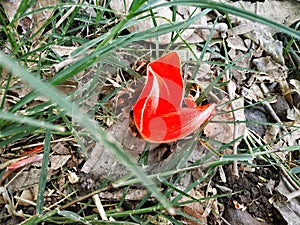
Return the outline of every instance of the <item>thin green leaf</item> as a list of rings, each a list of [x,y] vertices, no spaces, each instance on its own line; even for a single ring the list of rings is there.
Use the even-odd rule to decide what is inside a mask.
[[[48,122],[38,120],[28,117],[14,114],[10,112],[5,112],[1,110],[0,111],[0,118],[3,120],[13,121],[17,122],[21,124],[27,124],[31,126],[42,128],[59,131],[62,132],[65,130],[64,127],[52,124]],[[1,133],[0,136],[1,138]]]
[[[209,9],[213,9],[245,18],[249,20],[257,22],[271,27],[275,29],[293,37],[297,39],[300,39],[300,32],[277,22],[258,15],[254,13],[229,5],[230,4],[221,3],[209,0],[191,0],[187,1],[183,0],[175,0],[161,4],[158,4],[151,7],[155,8],[183,5],[191,5],[197,7]]]
[[[51,132],[48,128],[46,131],[44,145],[44,152],[43,156],[42,165],[39,178],[39,182],[37,200],[36,212],[39,216],[40,215],[43,213],[44,201],[44,196],[47,179],[47,172],[49,160],[50,151],[51,137]]]
[[[232,154],[228,155],[224,155],[219,159],[222,161],[235,161],[233,160],[240,161],[248,161],[253,159],[253,158],[252,154],[240,154],[234,155],[236,154]]]
[[[71,220],[75,222],[80,222],[84,224],[91,224],[90,222],[84,219],[84,218],[73,212],[64,210],[60,210],[62,211],[58,211],[58,214]]]
[[[143,172],[141,168],[137,166],[133,160],[122,148],[115,140],[110,137],[108,137],[104,130],[97,126],[94,121],[89,118],[77,105],[69,101],[53,87],[37,78],[24,69],[7,56],[4,53],[0,52],[0,64],[6,68],[14,74],[17,74],[37,91],[51,100],[57,103],[57,105],[66,110],[82,127],[86,128],[87,132],[96,140],[101,143],[117,157],[128,169],[132,171],[135,175],[156,197],[167,209],[171,210],[171,206],[162,194],[157,188],[152,180]]]
[[[300,166],[298,166],[293,168],[292,168],[290,172],[291,174],[295,174],[300,173]]]

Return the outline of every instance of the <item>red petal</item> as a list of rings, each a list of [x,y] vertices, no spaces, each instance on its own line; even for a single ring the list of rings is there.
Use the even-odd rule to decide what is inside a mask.
[[[173,141],[177,140],[184,137],[193,132],[197,129],[206,121],[211,118],[215,107],[214,104],[210,105],[201,106],[196,108],[181,108],[176,111],[166,114],[151,118],[148,122],[144,124],[143,132],[141,134],[144,139],[150,142],[156,142],[161,143]]]
[[[183,82],[180,69],[180,62],[178,54],[176,52],[172,52],[151,63],[150,62],[147,68],[147,78],[145,86],[138,100],[144,102],[149,98],[153,98],[153,110],[158,109],[163,110],[165,107],[159,107],[159,99],[164,99],[173,104],[174,107],[176,108],[180,107],[182,101],[183,91]],[[138,110],[139,108],[139,107],[135,105],[132,110]],[[164,113],[162,111],[159,113]]]
[[[148,65],[148,77],[155,77],[158,81],[160,89],[160,93],[159,97],[167,100],[172,103],[176,107],[180,107],[181,105],[183,94],[183,82],[181,72],[179,55],[175,52],[171,52],[153,62]]]
[[[8,169],[16,169],[22,167],[31,163],[37,162],[42,160],[43,158],[43,154],[38,154],[40,155],[34,155],[30,157],[23,159],[11,164],[6,168]]]
[[[35,155],[27,158],[21,159],[18,161],[13,163],[8,166],[7,167],[6,171],[2,177],[0,183],[1,184],[7,179],[10,174],[11,174],[17,169],[24,166],[28,165],[28,164],[40,161],[43,159],[43,154],[38,154],[40,155]]]
[[[176,52],[172,52],[147,65],[147,78],[145,86],[137,102],[133,107],[134,122],[142,137],[150,142],[167,142],[176,140],[181,138],[196,130],[201,124],[211,117],[214,107],[213,105],[208,105],[201,107],[196,107],[196,104],[190,99],[185,100],[185,101],[189,108],[181,108],[181,106],[183,95],[183,82],[180,69],[180,62],[178,54]]]
[[[192,108],[196,108],[197,106],[196,102],[194,101],[192,97],[186,97],[188,98],[184,98],[184,103],[185,103],[187,107]]]

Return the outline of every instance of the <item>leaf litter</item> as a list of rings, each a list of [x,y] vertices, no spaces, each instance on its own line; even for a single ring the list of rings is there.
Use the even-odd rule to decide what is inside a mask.
[[[261,145],[267,156],[267,161],[273,158],[267,152],[299,145],[299,88],[298,80],[290,79],[283,55],[283,43],[275,39],[263,26],[230,15],[233,28],[213,33],[213,39],[225,38],[230,59],[237,66],[232,69],[232,78],[236,83],[236,88],[219,86],[214,89],[209,97],[218,104],[217,110],[212,120],[204,129],[205,140],[197,142],[184,167],[190,166],[211,152],[215,154],[200,167],[194,169],[185,179],[182,186],[178,186],[183,191],[193,182],[202,177],[207,164],[217,159],[218,154],[232,154],[232,137],[245,137],[236,140],[241,150],[245,148],[256,149]],[[225,171],[225,175],[218,174],[192,189],[179,201],[187,201],[193,198],[198,200],[177,209],[205,223],[223,224],[218,215],[223,215],[226,220],[232,224],[270,224],[276,224],[277,220],[295,225],[298,218],[297,212],[299,206],[296,201],[297,196],[286,201],[285,197],[296,191],[282,186],[284,182],[289,184],[289,175],[283,173],[279,178],[277,169],[260,166],[266,161],[256,160],[239,164],[238,171],[243,175],[237,179],[232,179],[232,165],[220,166],[219,171]],[[95,118],[100,118],[99,123],[106,128],[108,134],[114,137],[135,160],[142,165],[149,174],[161,173],[176,158],[176,154],[182,154],[185,144],[191,137],[177,143],[149,144],[127,129],[130,123],[130,111],[139,94],[136,90],[144,84],[131,75],[125,80],[126,71],[119,70],[114,66],[105,64],[110,74],[100,76],[94,91],[102,94],[102,96],[91,94],[84,103],[87,113],[95,113]],[[87,137],[81,140],[90,153],[90,157],[84,162],[81,156],[69,150],[78,144],[73,140],[68,143],[53,143],[51,147],[55,154],[50,156],[48,179],[54,175],[62,174],[58,184],[60,192],[66,192],[65,185],[67,176],[70,183],[79,185],[79,189],[87,193],[100,187],[102,182],[111,182],[116,186],[122,187],[123,177],[131,174],[99,143],[95,143]],[[25,206],[32,205],[36,200],[39,171],[40,165],[28,165],[22,172],[16,175],[9,184],[18,200],[17,204]],[[210,15],[202,17],[199,23],[203,26],[187,29],[181,36],[190,43],[204,43],[208,38],[214,17]],[[98,64],[78,76],[78,80],[71,81],[72,88],[68,89],[69,83],[59,89],[66,93],[72,93],[82,87],[90,87],[97,70]],[[138,185],[132,185],[125,196],[126,203],[134,208],[149,193]],[[204,85],[204,77],[214,77],[223,70],[203,62],[197,74],[198,82]],[[108,202],[122,200],[125,189],[116,188],[101,192],[98,197]],[[153,26],[151,19],[143,19],[141,23],[127,29],[131,32],[142,31]],[[155,12],[164,19],[157,21],[158,25],[172,19],[172,11],[166,8]],[[45,194],[49,205],[62,198],[54,189],[49,188]],[[75,47],[53,46],[53,50],[60,56],[69,56]],[[194,11],[193,7],[178,8],[178,18],[183,21]],[[281,9],[279,2],[265,1],[261,13],[267,16],[268,8]],[[142,60],[149,50],[145,49],[145,54],[121,62],[126,66],[138,62],[144,65]],[[282,163],[286,157],[298,158],[294,153],[282,151],[273,161]],[[259,126],[250,126],[254,121],[274,122],[278,125],[265,126],[262,132]],[[159,44],[169,44],[171,34],[158,37]],[[228,197],[200,201],[204,197],[215,196],[230,192]],[[207,59],[221,60],[221,51],[217,48],[217,54],[209,54]],[[285,113],[277,119],[269,115],[278,114],[279,105],[287,105],[282,109]],[[113,0],[110,7],[122,14],[122,4],[113,5]],[[285,20],[289,25],[298,20],[297,14],[291,14],[292,18]],[[96,109],[96,103],[108,96],[109,100]],[[265,100],[272,107],[255,107]],[[34,30],[38,30],[44,21],[34,22]],[[249,131],[260,134],[254,139],[250,140]],[[249,9],[254,7],[254,4],[239,2],[237,4],[246,4]],[[198,224],[191,220],[182,218],[182,222]],[[73,98],[82,98],[85,93],[77,93]],[[229,92],[233,95],[234,104],[230,104]],[[249,172],[246,168],[249,163],[255,169]],[[123,86],[123,82],[133,81],[132,84]],[[80,165],[80,174],[73,170]],[[148,161],[141,157],[147,152]],[[127,58],[121,53],[117,56],[122,59]],[[61,171],[62,167],[69,168],[68,172]],[[31,90],[28,90],[19,97],[25,96]],[[196,53],[200,55],[199,49],[194,48]],[[144,75],[139,69],[134,72]],[[110,111],[112,116],[104,118]],[[292,161],[285,163],[293,167]],[[284,18],[276,16],[276,20]],[[85,132],[79,128],[77,132]],[[2,160],[7,156],[3,153]],[[43,102],[47,99],[37,99]],[[273,15],[280,15],[282,11]],[[283,197],[282,201],[277,195]],[[5,190],[1,193],[4,197]],[[154,39],[146,41],[154,42]]]

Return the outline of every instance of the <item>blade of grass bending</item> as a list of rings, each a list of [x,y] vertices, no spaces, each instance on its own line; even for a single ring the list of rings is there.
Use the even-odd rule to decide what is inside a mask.
[[[131,157],[127,155],[120,145],[111,137],[110,137],[92,120],[76,105],[69,101],[53,87],[48,84],[43,82],[39,79],[34,76],[22,67],[16,63],[10,58],[6,55],[0,51],[0,65],[1,65],[27,82],[33,88],[40,93],[54,102],[59,106],[67,111],[75,120],[79,124],[86,129],[89,134],[97,141],[101,143],[131,171],[132,171],[137,178],[147,187],[164,207],[171,211],[173,211],[172,207],[166,199],[154,184],[154,182],[143,172],[141,168],[137,166]]]
[[[65,210],[61,210],[63,211],[58,211],[58,215],[60,215],[71,220],[72,221],[80,222],[84,224],[90,224],[89,221],[85,220],[84,218],[73,212]]]
[[[47,171],[49,160],[50,150],[51,132],[49,129],[46,129],[45,139],[44,144],[44,153],[43,157],[41,170],[39,180],[38,192],[37,199],[36,212],[39,216],[40,215],[43,213],[44,201],[44,194],[46,185],[47,177]]]
[[[14,121],[19,123],[22,124],[22,123],[27,124],[31,126],[42,128],[64,132],[64,128],[60,126],[51,124],[51,123],[43,121],[41,121],[25,116],[17,115],[10,112],[5,112],[1,110],[0,111],[0,118],[5,120]]]
[[[60,83],[77,74],[93,64],[97,62],[107,54],[115,49],[126,45],[134,42],[141,41],[181,29],[188,27],[191,24],[196,21],[201,17],[209,12],[211,10],[203,10],[203,11],[187,20],[182,22],[178,22],[171,24],[164,24],[160,26],[149,29],[145,31],[133,33],[114,39],[110,43],[105,45],[103,41],[108,42],[107,37],[102,41],[99,45],[96,50],[89,54],[81,60],[58,72],[53,78],[49,79],[49,81],[52,85],[56,85]],[[32,91],[24,97],[13,106],[9,111],[15,112],[19,109],[24,105],[34,99],[37,95],[37,91]],[[86,43],[84,48],[79,51],[83,52],[90,48],[94,47],[98,42],[92,41]],[[113,39],[114,35],[109,38]],[[79,54],[77,52],[73,54]]]
[[[197,63],[193,71],[192,78],[194,81],[196,77],[196,76],[201,64],[201,62],[203,62],[204,57],[206,53],[212,38],[218,18],[216,18],[213,25],[211,29],[208,37],[207,40],[206,40],[202,50],[199,57],[197,61]],[[190,91],[190,88],[187,90]]]
[[[300,173],[300,166],[299,166],[292,168],[290,172],[290,173],[294,175],[295,174]]]
[[[253,159],[253,158],[252,154],[246,154],[240,153],[242,154],[234,155],[224,155],[219,159],[222,161],[234,161],[234,160],[243,162],[244,161],[248,161]]]
[[[226,4],[213,1],[209,0],[192,0],[188,1],[184,0],[173,0],[175,1],[165,2],[161,4],[153,5],[152,8],[157,8],[164,7],[168,6],[189,5],[197,7],[209,9],[213,9],[245,18],[251,21],[253,21],[266,25],[284,33],[291,36],[297,38],[295,39],[300,39],[300,32],[294,29],[288,27],[284,25],[256,14],[236,7]]]
[[[22,225],[31,225],[38,224],[43,221],[44,221],[48,218],[56,214],[57,214],[58,210],[59,209],[55,209],[51,211],[46,213],[47,214],[41,215],[36,215],[26,220],[19,224]]]

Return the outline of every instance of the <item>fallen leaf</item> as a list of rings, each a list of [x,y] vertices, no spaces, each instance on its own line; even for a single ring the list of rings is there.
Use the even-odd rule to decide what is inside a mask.
[[[203,216],[204,211],[204,207],[202,206],[200,202],[191,202],[193,203],[186,204],[183,209],[183,212],[203,222],[203,224],[206,224],[207,222],[207,215]],[[201,193],[192,189],[189,194],[193,197],[197,199],[205,197],[201,194]],[[186,219],[187,223],[193,225],[199,224],[199,223],[187,218]],[[182,201],[186,201],[191,200],[187,197],[185,195],[182,199]]]
[[[275,189],[278,192],[268,201],[271,201],[276,209],[277,209],[289,225],[298,225],[299,223],[299,218],[300,206],[298,201],[297,198],[289,198],[290,195],[291,197],[291,186],[288,180],[282,176],[281,175],[281,180],[279,184]]]
[[[195,26],[189,26],[189,28],[184,30],[180,34],[182,38],[176,39],[175,43],[183,42],[181,41],[184,40],[189,43],[197,43],[202,42],[208,38],[212,25],[207,27],[207,19],[203,17],[194,22]],[[157,27],[164,24],[169,24],[173,20],[174,12],[171,8],[167,7],[160,7],[152,9],[155,16],[155,21]],[[149,16],[149,12],[144,12],[146,13],[141,14],[134,24],[127,28],[131,32],[140,32],[154,27],[153,19]],[[176,8],[176,22],[184,21],[193,15],[201,12],[202,9],[191,6],[178,5]],[[117,12],[120,16],[122,20],[128,12],[129,8],[133,1],[131,0],[127,0],[125,1],[110,1],[110,7]],[[166,34],[160,35],[158,37],[145,40],[150,42],[154,42],[158,39],[158,44],[169,44],[172,36],[171,32]],[[213,37],[220,37],[220,33],[224,32],[215,31]],[[165,0],[161,0],[159,3],[168,2]],[[198,28],[199,24],[202,28]],[[201,26],[204,25],[205,29]]]
[[[300,110],[295,107],[291,108],[293,109],[288,109],[287,112],[287,118],[291,120],[297,122],[295,123],[300,123]]]
[[[33,10],[37,10],[38,11],[33,14],[33,19],[34,23],[33,24],[32,33],[35,34],[33,38],[35,41],[39,39],[39,38],[42,34],[44,30],[44,25],[46,22],[51,16],[54,11],[55,6],[59,4],[59,1],[57,0],[42,0],[44,1],[38,0],[35,4],[33,8]],[[52,8],[44,9],[41,11],[38,9],[45,8],[47,7],[54,7],[51,9]]]
[[[218,123],[217,126],[213,123],[208,123],[204,129],[206,136],[222,143],[228,143],[232,141],[234,136],[234,127],[235,125],[233,123],[226,123],[226,121],[230,122],[235,121],[245,121],[244,108],[243,110],[244,103],[244,99],[242,98],[238,98],[240,99],[234,101],[235,105],[235,108],[238,109],[235,113],[236,113],[236,117],[234,121],[233,113],[229,111],[233,110],[229,104],[226,105],[222,108],[217,108],[216,110],[216,114],[213,119],[213,121],[221,121],[224,123]],[[236,129],[238,129],[237,133],[238,131],[237,137],[243,136],[245,132],[246,127],[245,123],[238,123],[236,125]],[[224,98],[221,102],[228,102],[228,99]]]
[[[54,53],[61,57],[66,56],[68,56],[69,57],[73,51],[77,49],[79,47],[71,46],[65,46],[55,45],[51,45],[51,49],[52,49]]]
[[[51,167],[49,168],[52,170],[56,170],[60,168],[66,164],[67,162],[71,157],[71,155],[51,155],[50,158]]]
[[[253,60],[253,62],[256,66],[259,72],[260,71],[266,73],[269,77],[270,81],[276,81],[285,79],[287,76],[287,67],[285,66],[283,66],[273,60],[270,56],[268,56],[259,58]]]
[[[247,48],[246,48],[244,43],[242,39],[240,39],[242,38],[238,36],[234,36],[232,37],[228,37],[226,40],[228,47],[229,47],[236,50],[240,50],[245,52],[249,49]]]
[[[235,1],[234,3],[232,0],[230,4],[234,5],[234,6],[242,8],[259,15],[267,18],[271,20],[272,21],[276,21],[281,24],[286,24],[284,25],[289,26],[296,22],[300,20],[300,13],[299,15],[300,8],[300,4],[295,2],[294,0],[277,1],[269,0],[264,0],[263,2],[258,0],[256,4],[251,3],[254,1]],[[278,31],[271,27],[264,27],[265,30],[272,33],[273,34]]]
[[[11,187],[13,191],[22,190],[26,189],[29,187],[31,187],[39,183],[40,172],[41,170],[37,168],[32,168],[28,171],[23,171],[16,179],[15,178],[11,184]],[[47,174],[47,178],[48,178],[53,174]]]
[[[20,159],[20,160],[9,165],[7,167],[6,171],[1,180],[1,184],[2,183],[6,180],[9,175],[13,173],[16,169],[20,168],[32,163],[36,162],[40,162],[43,158],[43,154],[38,154],[40,155],[35,155],[25,158]]]
[[[26,190],[23,190],[20,196],[20,200],[19,198],[17,202],[18,205],[27,206],[32,205],[28,202],[26,201],[30,201],[32,202],[34,201],[34,197],[32,193],[29,189],[24,189]]]

